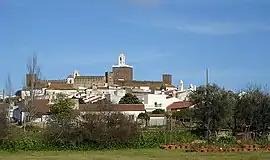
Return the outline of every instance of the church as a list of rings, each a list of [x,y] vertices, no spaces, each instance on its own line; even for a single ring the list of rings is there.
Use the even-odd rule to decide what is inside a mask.
[[[44,86],[45,84],[45,86],[49,84],[67,84],[71,85],[75,88],[77,89],[81,89],[83,88],[88,89],[121,88],[129,88],[131,89],[145,87],[150,88],[148,89],[158,90],[166,88],[175,88],[172,84],[172,75],[168,74],[163,74],[162,76],[162,80],[160,81],[144,81],[134,80],[133,77],[133,66],[126,64],[126,58],[125,56],[122,52],[118,57],[118,62],[117,64],[112,66],[112,70],[110,71],[105,72],[104,75],[96,76],[90,76],[80,75],[79,71],[78,70],[74,70],[73,74],[68,76],[66,79],[62,80],[39,80],[36,78],[34,79]],[[26,74],[26,86],[31,87],[29,86],[29,82],[31,79],[31,75]]]

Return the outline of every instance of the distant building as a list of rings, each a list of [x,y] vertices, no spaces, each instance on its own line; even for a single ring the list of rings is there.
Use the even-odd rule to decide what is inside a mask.
[[[37,75],[32,75],[26,74],[26,88],[31,88],[31,81],[35,81],[35,88],[38,89],[45,88],[50,84],[69,84],[73,85],[73,87],[77,89],[82,88],[88,89],[89,88],[109,88],[116,87],[136,89],[149,90],[159,90],[161,86],[165,86],[168,88],[176,88],[172,84],[172,75],[168,74],[162,75],[162,81],[139,81],[133,79],[133,66],[126,64],[126,60],[125,56],[122,52],[118,58],[118,64],[112,66],[112,71],[107,71],[104,75],[92,76],[88,76],[80,75],[79,70],[74,70],[73,74],[66,77],[66,79],[58,80],[44,80],[38,79]]]

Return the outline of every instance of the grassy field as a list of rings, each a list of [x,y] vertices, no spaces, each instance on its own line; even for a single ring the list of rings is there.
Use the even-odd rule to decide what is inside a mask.
[[[108,151],[104,151],[82,152],[26,152],[14,153],[0,152],[0,159],[7,160],[66,160],[176,160],[183,159],[183,160],[187,159],[194,160],[215,160],[213,159],[222,160],[242,160],[240,159],[247,160],[270,160],[270,153],[264,152],[250,152],[228,153],[185,153],[181,151],[167,151],[156,149],[146,150],[130,150]]]

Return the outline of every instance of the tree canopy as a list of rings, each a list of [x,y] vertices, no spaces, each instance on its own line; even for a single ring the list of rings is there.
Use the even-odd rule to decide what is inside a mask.
[[[72,107],[74,106],[74,102],[70,99],[66,98],[65,95],[61,94],[60,94],[56,96],[58,97],[57,98],[55,102],[50,108],[50,113],[52,114],[53,118],[57,119],[58,120],[62,120],[66,119],[71,118],[72,112],[73,114],[73,109]]]
[[[198,124],[200,128],[207,130],[207,134],[209,138],[211,136],[215,137],[217,133],[218,130],[224,128],[228,127],[227,125],[231,123],[233,114],[232,113],[233,108],[235,103],[235,97],[233,92],[226,91],[224,88],[221,88],[214,84],[213,85],[203,86],[198,87],[196,91],[193,91],[193,92],[189,97],[193,104],[195,105],[193,110],[194,112],[194,118]]]
[[[265,92],[264,91],[257,87],[250,87],[246,92],[246,93],[241,95],[239,98],[235,112],[236,130],[243,132],[247,132],[252,131],[256,133],[256,134],[260,136],[266,134],[268,130],[270,119],[270,97],[269,93]]]
[[[154,109],[156,110],[152,111],[152,114],[165,114],[165,110],[163,109]]]
[[[130,93],[127,93],[120,99],[119,104],[142,104],[142,103],[138,98],[137,96]]]

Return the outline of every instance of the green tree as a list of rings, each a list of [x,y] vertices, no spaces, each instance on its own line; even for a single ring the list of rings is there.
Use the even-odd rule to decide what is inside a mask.
[[[0,104],[0,123],[1,121],[0,126],[0,145],[2,144],[7,137],[8,136],[9,128],[8,120],[7,117],[8,119],[7,112],[7,108],[6,108],[7,106],[3,104]]]
[[[161,109],[154,109],[156,110],[152,111],[152,114],[165,114],[165,110]]]
[[[63,146],[67,145],[68,146],[72,146],[76,145],[78,136],[80,135],[76,135],[76,131],[78,127],[78,121],[76,121],[77,115],[75,111],[72,107],[73,107],[75,103],[72,99],[68,99],[65,95],[61,94],[58,94],[56,99],[53,105],[50,106],[51,120],[49,124],[46,128],[44,135],[45,141],[49,144],[47,145]]]
[[[185,109],[175,112],[172,113],[172,117],[177,120],[190,119],[192,118],[192,109]]]
[[[255,134],[255,136],[262,136],[268,133],[268,129],[270,120],[270,97],[269,93],[265,92],[261,89],[258,87],[254,86],[250,86],[246,91],[246,92],[239,97],[236,109],[235,110],[235,115],[236,119],[235,119],[237,130],[239,131],[249,133],[247,132],[253,131]]]
[[[138,115],[138,119],[144,120],[146,124],[147,127],[148,125],[148,123],[150,119],[149,115],[146,113],[141,113]]]
[[[71,99],[66,98],[66,96],[62,94],[58,94],[57,97],[56,101],[54,103],[50,108],[50,112],[53,118],[59,121],[66,120],[71,118],[74,111],[72,107],[75,105],[74,101]]]
[[[120,99],[119,104],[142,104],[142,103],[138,98],[137,96],[130,93],[127,93]]]
[[[212,85],[202,86],[198,87],[196,91],[193,91],[189,96],[190,99],[194,105],[193,112],[194,110],[194,117],[193,117],[196,121],[198,125],[199,128],[204,129],[207,131],[207,135],[208,141],[211,137],[215,138],[217,134],[218,130],[229,126],[227,125],[230,124],[233,118],[233,113],[232,115],[233,110],[234,98],[234,94],[231,92],[225,90],[225,89],[214,84]]]

